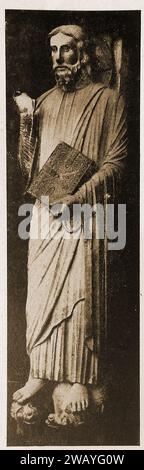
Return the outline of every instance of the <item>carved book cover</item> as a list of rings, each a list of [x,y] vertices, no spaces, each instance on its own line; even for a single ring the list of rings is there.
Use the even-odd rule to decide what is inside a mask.
[[[72,194],[85,182],[97,171],[97,167],[96,163],[86,156],[81,153],[77,150],[64,142],[59,143],[42,168],[38,175],[34,177],[27,191],[30,194],[38,199],[42,196],[49,196],[51,204],[52,203],[62,200],[60,199],[68,194]]]

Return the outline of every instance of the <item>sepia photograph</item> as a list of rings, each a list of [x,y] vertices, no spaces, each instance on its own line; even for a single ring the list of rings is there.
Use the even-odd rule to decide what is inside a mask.
[[[140,66],[141,10],[43,10],[5,9],[6,78],[7,224],[7,299],[8,303],[7,324],[8,337],[7,380],[7,446],[13,447],[120,446],[140,446],[140,411],[139,260],[140,160]]]

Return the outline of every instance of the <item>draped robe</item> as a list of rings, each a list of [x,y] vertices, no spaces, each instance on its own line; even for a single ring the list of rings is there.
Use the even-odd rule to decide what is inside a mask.
[[[40,221],[40,204],[36,201],[31,223],[28,263],[28,292],[26,309],[27,325],[27,350],[30,357],[31,373],[34,377],[44,378],[55,381],[75,382],[95,384],[101,379],[106,346],[108,315],[108,257],[106,227],[106,213],[107,201],[113,203],[115,182],[122,177],[127,151],[126,119],[123,98],[116,91],[106,87],[102,84],[90,83],[72,92],[65,92],[57,87],[50,90],[36,100],[35,117],[37,124],[37,136],[33,138],[33,119],[25,117],[21,125],[19,156],[20,164],[24,175],[29,182],[35,165],[37,173],[42,167],[58,143],[63,141],[79,150],[97,163],[99,169],[83,187],[81,192],[82,202],[93,205],[100,202],[104,205],[105,223],[105,233],[103,241],[96,238],[96,218],[92,223],[92,238],[85,240],[82,227],[79,239],[74,239],[72,233],[69,240],[64,239],[60,220],[50,216],[55,233],[59,235],[58,240],[51,238],[33,240],[32,235],[37,219],[37,214]],[[47,221],[43,218],[44,226]]]

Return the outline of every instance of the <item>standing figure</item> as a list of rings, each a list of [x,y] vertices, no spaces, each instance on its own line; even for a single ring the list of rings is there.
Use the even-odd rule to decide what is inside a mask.
[[[83,227],[81,227],[79,238],[74,238],[71,230],[68,240],[64,238],[60,219],[53,214],[49,215],[55,233],[59,233],[57,238],[33,239],[31,235],[37,222],[37,215],[41,209],[41,204],[36,200],[31,221],[28,262],[28,290],[26,308],[27,330],[27,350],[30,360],[30,371],[28,380],[24,387],[14,393],[13,400],[24,405],[42,388],[50,381],[54,384],[53,396],[55,409],[54,420],[59,423],[74,422],[81,411],[84,417],[91,400],[96,404],[100,397],[100,390],[104,392],[104,385],[106,381],[106,353],[108,284],[107,279],[108,263],[107,240],[105,232],[103,239],[96,238],[95,219],[92,220],[92,238],[85,240]],[[61,201],[70,207],[74,204],[88,204],[92,206],[97,203],[103,204],[105,214],[107,201],[114,202],[115,182],[122,178],[127,151],[126,120],[123,98],[117,92],[100,83],[93,82],[88,38],[81,26],[69,24],[57,27],[49,33],[52,62],[56,82],[56,86],[45,93],[34,101],[24,93],[14,98],[20,113],[20,128],[19,161],[27,186],[32,176],[33,166],[39,172],[57,145],[62,141],[70,145],[97,163],[98,171],[73,194]]]

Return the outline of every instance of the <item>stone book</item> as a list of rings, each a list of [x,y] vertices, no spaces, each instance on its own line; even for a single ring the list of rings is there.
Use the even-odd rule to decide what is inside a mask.
[[[37,176],[34,176],[28,188],[27,187],[27,192],[32,196],[39,199],[43,196],[49,196],[49,200],[51,204],[58,202],[62,202],[63,197],[74,194],[80,187],[83,184],[91,178],[93,174],[98,170],[97,166],[95,162],[74,148],[64,142],[60,142],[56,147],[42,168]]]

